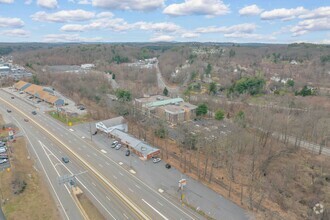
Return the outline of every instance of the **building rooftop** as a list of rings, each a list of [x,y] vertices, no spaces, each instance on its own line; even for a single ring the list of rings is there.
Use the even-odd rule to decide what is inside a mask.
[[[100,121],[99,123],[103,123],[105,126],[109,128],[110,127],[126,123],[126,120],[121,116],[118,117],[109,119],[104,121]]]
[[[32,85],[31,84],[21,80],[20,81],[14,84],[14,88],[19,89],[20,89],[26,85],[28,84]]]
[[[166,106],[161,106],[160,109],[162,109],[166,112],[170,113],[171,114],[178,114],[186,112],[184,110],[181,106],[173,105],[164,105]]]
[[[168,99],[164,100],[156,101],[148,103],[145,104],[145,106],[149,108],[158,107],[166,105],[179,103],[185,101],[181,98],[171,98],[173,99]]]
[[[32,95],[34,95],[38,92],[43,91],[43,87],[38,85],[32,84],[24,90],[26,92]]]
[[[165,96],[159,95],[155,95],[147,97],[146,97],[135,99],[135,101],[142,103],[148,103],[157,101],[166,100],[167,100],[171,98]]]
[[[197,108],[197,106],[190,103],[184,102],[180,102],[180,107],[181,107],[185,110],[189,110],[189,111],[193,110]]]
[[[160,149],[155,148],[144,142],[134,137],[129,134],[117,129],[115,129],[110,132],[110,133],[116,137],[121,140],[121,142],[128,145],[138,151],[141,152],[144,157],[147,157],[148,154],[158,151]]]

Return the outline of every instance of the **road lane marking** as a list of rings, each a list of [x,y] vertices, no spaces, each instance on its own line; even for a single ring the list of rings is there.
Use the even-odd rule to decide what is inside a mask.
[[[102,149],[101,151],[102,153],[106,153],[108,152]]]
[[[127,218],[125,219],[129,219],[125,213],[122,214]]]
[[[156,212],[164,219],[167,220],[169,219],[161,213],[155,208],[152,206],[147,202],[143,199],[141,200],[145,203]]]
[[[118,178],[114,175],[112,176],[116,179]]]
[[[106,162],[105,162],[109,167],[110,165],[110,163]]]
[[[141,189],[140,186],[139,186],[135,184],[135,186],[139,189]]]
[[[70,128],[71,129],[69,129],[72,133],[74,130]]]
[[[110,202],[111,200],[107,195],[106,197]]]
[[[97,155],[94,151],[93,155],[97,157]]]
[[[130,169],[129,172],[133,174],[137,174],[136,173],[133,169]]]
[[[131,188],[127,188],[130,190],[128,191],[134,192]]]
[[[102,168],[103,168],[103,165],[101,164],[97,164]]]
[[[118,173],[122,176],[123,176],[125,175],[120,172]]]
[[[96,188],[96,185],[93,181],[92,183]]]
[[[119,165],[123,165],[123,163],[121,162],[119,162]]]
[[[164,205],[158,201],[156,202],[162,206]]]

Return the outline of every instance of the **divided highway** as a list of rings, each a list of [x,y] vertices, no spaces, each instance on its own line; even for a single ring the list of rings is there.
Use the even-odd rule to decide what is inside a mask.
[[[102,151],[85,139],[61,124],[42,112],[34,116],[30,112],[36,109],[19,98],[11,99],[10,95],[1,90],[0,93],[0,103],[13,111],[13,116],[22,123],[24,118],[29,118],[30,122],[26,123],[26,135],[33,138],[33,146],[44,155],[42,161],[49,166],[56,167],[62,156],[68,155],[71,160],[68,164],[62,165],[59,172],[66,173],[79,173],[86,170],[88,172],[77,177],[78,183],[84,191],[104,215],[109,219],[199,219],[203,218],[189,209],[182,207],[177,201],[173,201],[165,197],[155,189],[152,188],[110,158],[107,152]]]

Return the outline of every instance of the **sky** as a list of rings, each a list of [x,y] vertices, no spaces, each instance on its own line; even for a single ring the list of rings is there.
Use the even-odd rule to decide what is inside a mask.
[[[0,42],[156,42],[160,41],[197,42],[278,43],[287,43],[302,42],[326,44],[330,44],[330,0],[275,0],[271,1],[261,0],[0,0]]]

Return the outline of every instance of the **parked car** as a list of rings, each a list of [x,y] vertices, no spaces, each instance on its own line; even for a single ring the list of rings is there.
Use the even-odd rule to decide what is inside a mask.
[[[8,150],[4,147],[1,147],[0,149],[0,153],[4,153]]]
[[[21,91],[20,90],[19,94],[23,94],[25,92]]]
[[[11,99],[14,99],[16,97],[12,96]]]
[[[8,154],[4,153],[1,153],[0,155],[0,159],[8,159]]]
[[[130,150],[127,150],[125,154],[126,156],[130,156]]]
[[[13,112],[9,109],[7,109],[7,112],[9,113]]]
[[[26,122],[30,121],[28,119],[24,119],[25,123]]]
[[[69,158],[67,157],[62,157],[62,161],[65,163],[69,163]]]
[[[27,98],[31,99],[34,98],[32,97],[34,96],[31,96]]]
[[[154,158],[153,161],[153,163],[157,163],[161,161],[161,158]]]
[[[32,114],[35,115],[38,113],[36,111],[32,111]]]
[[[41,100],[37,100],[37,103],[43,102]]]
[[[120,142],[117,141],[113,141],[111,147],[114,148],[115,148],[118,143]]]
[[[168,169],[172,168],[170,167],[172,166],[168,163],[164,166]]]
[[[115,148],[117,150],[118,150],[123,146],[121,144],[117,144]]]
[[[8,160],[6,159],[0,159],[0,164],[6,163]]]

